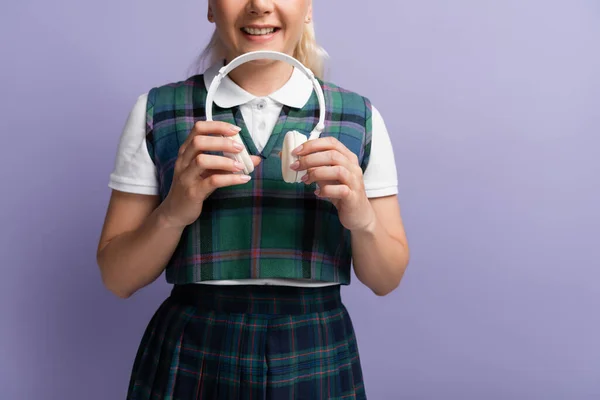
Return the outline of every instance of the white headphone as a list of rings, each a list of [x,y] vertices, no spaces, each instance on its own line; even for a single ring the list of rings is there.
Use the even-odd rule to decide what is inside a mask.
[[[283,61],[294,66],[304,73],[312,82],[317,95],[320,109],[319,114],[319,121],[310,134],[309,138],[297,131],[290,131],[286,133],[281,150],[282,172],[284,181],[290,183],[301,182],[302,175],[305,175],[306,171],[294,171],[289,167],[300,157],[292,155],[291,151],[308,140],[317,139],[324,129],[325,111],[325,105],[323,91],[318,81],[311,70],[306,67],[296,59],[286,54],[273,51],[255,51],[243,54],[237,57],[225,66],[220,69],[218,74],[212,81],[206,99],[206,121],[213,121],[212,116],[213,98],[223,78],[232,70],[241,65],[247,62],[259,59],[267,59]],[[224,153],[224,155],[241,163],[244,165],[244,174],[250,174],[254,169],[253,163],[245,146],[242,151],[238,153]],[[231,138],[243,145],[243,141],[238,133]]]

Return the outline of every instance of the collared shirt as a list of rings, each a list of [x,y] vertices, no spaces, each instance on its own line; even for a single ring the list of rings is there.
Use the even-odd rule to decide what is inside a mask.
[[[222,81],[214,97],[214,103],[221,108],[230,108],[239,106],[245,123],[256,147],[259,152],[264,148],[277,121],[283,105],[301,109],[308,101],[313,91],[313,84],[303,73],[294,68],[292,74],[286,84],[268,96],[258,97],[250,94],[226,76]],[[204,83],[208,89],[214,78],[218,73],[221,65],[215,64],[204,73]]]
[[[267,96],[260,97],[250,94],[225,75],[214,97],[214,103],[223,108],[239,106],[245,123],[254,143],[259,151],[264,148],[277,121],[283,105],[300,108],[309,100],[313,90],[313,84],[302,72],[294,68],[290,79],[279,89]],[[116,190],[138,194],[157,195],[159,191],[157,172],[146,147],[145,138],[147,92],[138,97],[128,117],[121,135],[114,167],[109,180],[109,187]],[[397,194],[397,173],[392,146],[386,126],[378,110],[372,106],[372,139],[370,159],[363,176],[364,184],[367,197],[371,198]],[[328,285],[323,283],[284,279],[270,280],[207,281],[202,283],[221,284],[275,284],[297,286],[321,286]],[[207,89],[222,65],[216,64],[204,72],[204,81]]]
[[[220,107],[227,108],[239,106],[249,132],[258,150],[261,151],[278,119],[282,106],[301,107],[307,102],[313,91],[313,83],[302,73],[294,68],[292,75],[283,87],[268,96],[258,97],[248,93],[225,75],[214,97],[214,103]],[[147,93],[138,97],[128,117],[121,135],[114,167],[109,180],[109,188],[127,192],[154,195],[158,194],[158,179],[156,173],[156,168],[151,159],[145,143],[145,124]],[[363,175],[366,194],[370,198],[397,194],[397,172],[393,150],[387,128],[378,110],[372,106],[372,145],[369,163]],[[216,64],[204,72],[205,83],[208,88],[222,65]]]

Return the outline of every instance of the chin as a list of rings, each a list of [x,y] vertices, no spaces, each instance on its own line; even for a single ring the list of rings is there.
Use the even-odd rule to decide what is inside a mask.
[[[255,51],[273,51],[283,53],[288,55],[293,56],[293,51],[289,51],[285,50],[278,46],[268,46],[270,45],[263,46],[257,45],[259,46],[245,46],[237,50],[231,59],[232,59],[243,54]],[[273,63],[277,63],[279,61],[267,59],[260,59],[258,60],[250,61],[249,64],[260,65],[269,65]]]
[[[275,60],[265,59],[261,59],[259,60],[255,60],[248,63],[250,64],[264,66],[273,64],[279,62]],[[271,50],[269,49],[259,49],[262,50]],[[275,51],[277,50],[273,50],[271,51]]]

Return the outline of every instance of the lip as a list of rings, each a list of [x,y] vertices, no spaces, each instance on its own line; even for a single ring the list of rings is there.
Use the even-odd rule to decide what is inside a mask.
[[[249,25],[246,25],[239,29],[245,39],[251,42],[258,43],[265,43],[270,41],[277,35],[278,35],[281,30],[281,28],[277,26],[273,25],[264,25],[253,24]],[[274,32],[264,35],[257,36],[248,34],[249,33],[244,32],[243,28],[263,29],[267,29],[274,28]]]
[[[266,25],[252,24],[250,25],[245,25],[241,28],[245,28],[262,29],[267,29],[272,28],[279,29],[279,27],[275,25]]]

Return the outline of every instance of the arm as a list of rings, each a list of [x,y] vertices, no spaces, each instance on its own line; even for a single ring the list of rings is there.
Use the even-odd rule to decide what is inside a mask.
[[[116,295],[122,298],[127,298],[141,288],[153,282],[160,276],[176,247],[181,235],[183,228],[169,224],[162,211],[158,196],[127,193],[113,190],[109,204],[97,251],[97,260],[105,286]]]
[[[351,233],[353,260],[354,269],[358,279],[378,295],[387,295],[399,285],[409,260],[409,252],[397,197],[397,174],[392,145],[384,122],[378,110],[373,106],[373,132],[370,162],[363,173],[359,167],[357,157],[340,143],[330,138],[323,138],[308,142],[296,153],[304,157],[297,169],[308,169],[305,183],[318,182],[322,190],[317,196],[328,197],[337,208],[341,222]]]
[[[309,141],[293,152],[303,156],[290,167],[296,170],[308,170],[302,180],[307,184],[317,182],[320,188],[314,193],[319,197],[328,198],[337,209],[340,221],[351,233],[354,265],[357,278],[378,295],[386,295],[398,286],[408,262],[408,248],[396,195],[377,198],[368,198],[365,191],[362,171],[357,161],[357,157],[335,138],[327,137]]]
[[[351,231],[354,270],[358,279],[376,294],[382,296],[388,294],[399,285],[409,261],[409,250],[401,216],[397,195],[369,199],[368,213],[372,213],[372,222],[365,227]]]
[[[245,183],[251,177],[241,174],[232,174],[242,169],[227,157],[205,154],[206,151],[239,152],[235,142],[228,138],[238,131],[229,124],[222,122],[209,122],[203,121],[196,124],[180,148],[174,168],[174,174],[170,190],[164,201],[160,202],[160,196],[130,193],[114,190],[112,193],[97,251],[97,260],[105,286],[119,297],[126,298],[157,279],[165,268],[179,242],[184,228],[195,221],[201,213],[204,200],[217,188]],[[260,157],[251,156],[255,166],[260,163]]]

